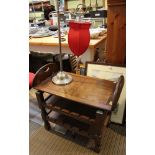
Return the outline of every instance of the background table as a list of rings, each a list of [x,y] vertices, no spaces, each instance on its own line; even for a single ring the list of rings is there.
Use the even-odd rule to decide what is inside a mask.
[[[59,47],[58,38],[55,38],[52,36],[48,37],[38,38],[33,38],[29,39],[29,50],[32,51],[38,51],[48,53],[58,54],[59,52]],[[81,59],[84,64],[87,61],[93,61],[96,52],[96,48],[104,48],[104,44],[107,35],[106,34],[96,39],[91,39],[87,51],[83,54]],[[62,53],[66,53],[73,54],[70,49],[68,43],[68,37],[67,35],[64,37],[66,40],[62,42]]]

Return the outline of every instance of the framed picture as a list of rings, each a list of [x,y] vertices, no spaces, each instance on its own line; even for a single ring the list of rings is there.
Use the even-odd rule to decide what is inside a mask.
[[[120,75],[123,75],[125,79],[125,81],[120,97],[118,101],[117,107],[112,113],[111,120],[112,122],[122,124],[124,119],[125,108],[126,100],[126,67],[119,66],[115,66],[107,64],[102,63],[86,62],[86,76],[94,77],[98,78],[103,79],[114,81],[116,81]]]

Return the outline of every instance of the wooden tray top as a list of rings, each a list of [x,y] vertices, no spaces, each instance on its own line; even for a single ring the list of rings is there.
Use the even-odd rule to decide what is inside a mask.
[[[73,80],[70,84],[66,85],[55,85],[52,81],[50,77],[38,85],[34,87],[36,89],[40,91],[46,92],[50,94],[54,94],[54,95],[62,97],[67,99],[85,104],[91,106],[105,110],[111,110],[111,105],[109,105],[110,100],[114,91],[115,85],[116,85],[114,82],[106,80],[94,78],[86,76],[78,75],[71,73],[66,73],[69,74],[72,76]]]

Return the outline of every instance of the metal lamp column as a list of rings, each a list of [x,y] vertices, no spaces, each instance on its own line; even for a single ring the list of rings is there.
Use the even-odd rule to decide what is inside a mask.
[[[57,75],[52,78],[53,83],[54,83],[58,85],[63,85],[68,84],[72,81],[72,77],[64,72],[63,72],[62,57],[61,41],[61,37],[60,22],[60,16],[59,12],[60,0],[57,0],[56,6],[57,12],[58,27],[58,32],[59,46],[60,60],[60,70],[57,74]]]

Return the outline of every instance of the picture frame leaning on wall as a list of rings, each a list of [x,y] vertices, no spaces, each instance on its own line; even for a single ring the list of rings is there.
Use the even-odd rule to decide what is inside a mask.
[[[97,62],[86,62],[86,64],[85,75],[88,76],[103,79],[114,81],[116,81],[120,75],[123,75],[125,80],[124,84],[120,97],[118,101],[117,108],[112,112],[111,121],[112,122],[120,124],[123,124],[125,119],[125,115],[126,101],[126,67],[122,66],[116,66],[108,64]]]

